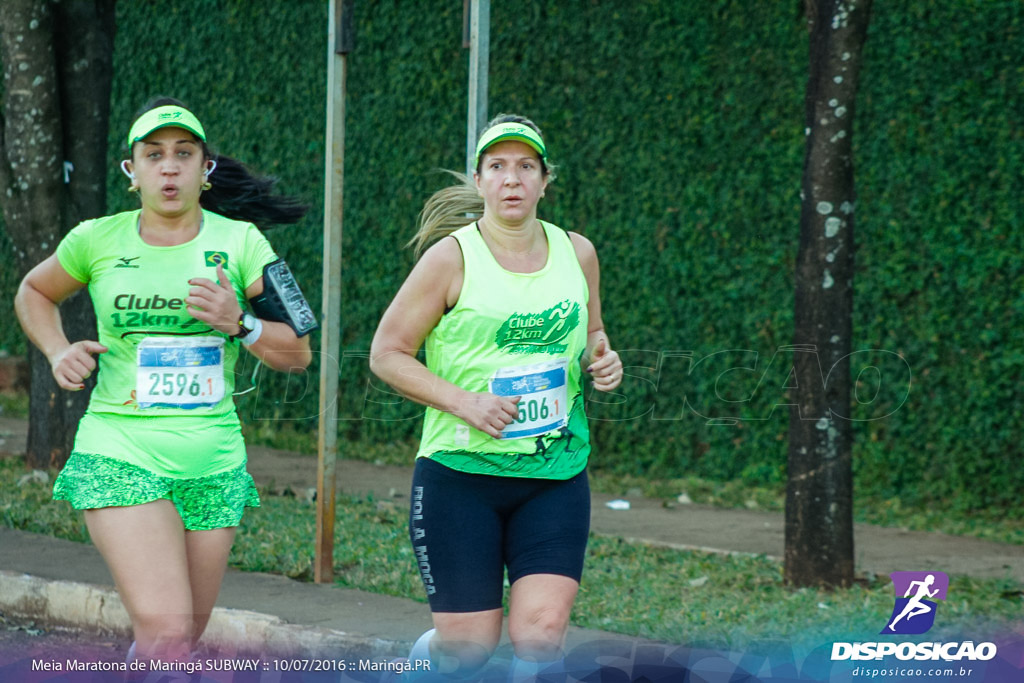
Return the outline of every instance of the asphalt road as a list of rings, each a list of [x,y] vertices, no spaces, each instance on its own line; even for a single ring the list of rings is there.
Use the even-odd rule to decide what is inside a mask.
[[[63,662],[68,659],[95,662],[123,662],[123,653],[128,645],[123,639],[61,628],[44,627],[28,620],[10,618],[0,613],[0,683],[11,683],[32,680],[47,680],[39,677],[40,673],[31,674],[32,662]]]

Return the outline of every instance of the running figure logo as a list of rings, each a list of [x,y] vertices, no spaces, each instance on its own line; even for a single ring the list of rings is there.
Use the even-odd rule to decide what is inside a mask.
[[[896,596],[894,608],[887,625],[880,634],[897,634],[912,635],[925,633],[933,626],[937,605],[934,600],[945,600],[948,587],[949,579],[945,573],[936,571],[921,572],[909,571],[891,573]]]

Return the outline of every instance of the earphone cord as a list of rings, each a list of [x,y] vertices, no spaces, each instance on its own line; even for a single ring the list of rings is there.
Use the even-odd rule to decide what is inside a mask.
[[[252,374],[250,381],[251,386],[243,391],[239,392],[233,392],[232,396],[241,396],[246,394],[254,390],[257,386],[256,382],[259,371],[262,365],[262,361],[257,361],[256,365]]]

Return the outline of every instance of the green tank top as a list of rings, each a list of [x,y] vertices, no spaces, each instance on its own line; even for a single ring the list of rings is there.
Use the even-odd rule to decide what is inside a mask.
[[[548,260],[542,269],[533,273],[512,273],[499,266],[474,223],[452,233],[462,249],[464,265],[463,283],[457,304],[445,314],[426,339],[427,366],[433,373],[469,391],[521,397],[519,418],[505,429],[503,439],[495,439],[450,414],[428,407],[418,457],[429,457],[452,469],[470,473],[563,480],[573,477],[585,468],[591,448],[581,389],[581,360],[588,339],[587,283],[567,232],[542,221],[548,244]]]

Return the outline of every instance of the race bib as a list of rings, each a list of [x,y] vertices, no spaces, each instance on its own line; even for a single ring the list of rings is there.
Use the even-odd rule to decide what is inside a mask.
[[[567,377],[568,359],[562,358],[538,364],[501,369],[496,372],[489,383],[490,392],[499,396],[520,396],[518,417],[503,430],[499,438],[508,439],[540,435],[565,427],[567,416]]]
[[[189,409],[214,406],[222,400],[225,394],[224,371],[224,338],[209,336],[197,337],[148,337],[138,345],[137,362],[136,400],[139,408],[162,407]]]

